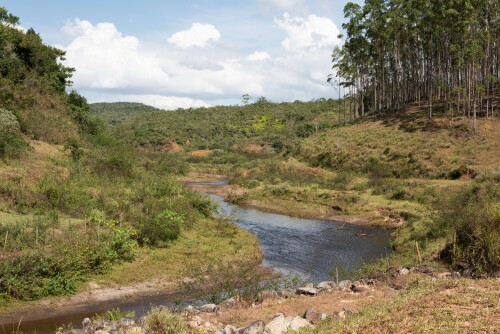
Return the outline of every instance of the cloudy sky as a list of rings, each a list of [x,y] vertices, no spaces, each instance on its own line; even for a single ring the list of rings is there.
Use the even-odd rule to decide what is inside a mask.
[[[275,102],[335,97],[335,90],[325,81],[331,67],[330,55],[333,48],[343,43],[337,36],[342,32],[344,0],[190,0],[176,1],[154,0],[42,0],[1,0],[0,5],[21,18],[21,27],[32,27],[40,33],[45,42],[67,51],[66,65],[77,68],[73,78],[74,85],[90,102],[135,101],[166,109],[240,103],[242,94],[249,94],[254,100],[261,95]]]

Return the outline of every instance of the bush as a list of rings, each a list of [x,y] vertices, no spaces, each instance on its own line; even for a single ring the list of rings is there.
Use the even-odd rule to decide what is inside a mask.
[[[21,135],[19,123],[15,115],[11,112],[7,110],[0,108],[0,159],[9,158],[18,158],[21,154],[26,146],[26,144]]]
[[[449,246],[451,259],[453,264],[465,261],[479,274],[486,273],[496,274],[500,269],[500,187],[498,177],[494,175],[477,181],[471,186],[458,193],[450,198],[439,203],[440,222],[439,229],[453,240]]]
[[[165,246],[165,244],[176,239],[180,236],[182,226],[185,224],[184,216],[180,215],[173,211],[169,210],[164,210],[156,216],[156,218],[142,225],[140,235],[142,243],[152,246]]]
[[[188,328],[187,326],[180,316],[172,314],[168,309],[161,307],[156,307],[151,309],[144,319],[144,324],[145,330],[147,334],[184,334],[188,333]]]

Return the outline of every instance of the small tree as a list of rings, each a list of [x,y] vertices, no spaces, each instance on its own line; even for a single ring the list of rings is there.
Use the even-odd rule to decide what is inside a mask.
[[[245,105],[247,105],[249,102],[251,98],[249,94],[246,94],[242,95],[242,103]]]

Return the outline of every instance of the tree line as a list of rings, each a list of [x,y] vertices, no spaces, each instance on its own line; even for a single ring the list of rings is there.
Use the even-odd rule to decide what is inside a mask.
[[[366,0],[363,6],[350,2],[343,9],[348,22],[342,25],[346,32],[345,45],[332,53],[334,74],[328,76],[328,81],[345,88],[351,105],[351,114],[354,119],[370,111],[381,113],[403,110],[409,102],[427,106],[429,118],[436,109],[447,111],[452,117],[461,116],[472,118],[476,128],[476,116],[493,117],[498,110],[500,91],[499,79],[500,67],[500,3],[496,0]]]

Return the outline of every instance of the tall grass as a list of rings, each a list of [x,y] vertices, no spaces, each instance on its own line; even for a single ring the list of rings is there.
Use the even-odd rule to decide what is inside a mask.
[[[500,266],[500,172],[482,176],[471,185],[450,198],[440,201],[438,209],[439,217],[438,233],[446,234],[450,241],[447,249],[449,257],[455,266],[460,262],[465,262],[473,268],[479,274],[488,273],[495,274],[499,272]]]

